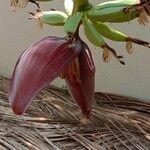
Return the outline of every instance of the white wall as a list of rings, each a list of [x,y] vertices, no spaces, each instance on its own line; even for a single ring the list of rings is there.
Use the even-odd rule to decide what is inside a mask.
[[[96,91],[112,92],[115,93],[127,95],[143,99],[150,102],[150,49],[139,46],[134,45],[134,52],[131,56],[127,54],[125,48],[125,43],[119,43],[108,41],[112,47],[116,48],[119,54],[123,54],[125,57],[126,66],[121,66],[118,62],[113,59],[107,64],[103,63],[101,59],[101,50],[89,44],[91,48],[93,55],[96,67]],[[43,37],[50,35],[64,36],[62,28],[58,28],[47,26],[45,26],[43,30],[39,30],[34,22],[29,20],[28,19],[27,11],[32,11],[36,6],[30,5],[25,9],[21,9],[14,13],[11,12],[9,6],[9,1],[1,0],[0,3],[0,12],[1,10],[0,17],[0,74],[5,76],[10,77],[14,66],[17,59],[20,53],[33,42],[38,40]],[[123,31],[131,36],[136,37],[150,41],[150,29],[149,31],[150,23],[145,27],[141,27],[136,21],[132,21],[129,25],[128,23],[122,24],[113,24],[112,26]],[[49,4],[49,8],[47,5],[47,10],[51,8],[55,8],[60,10],[59,7],[61,0],[56,0]],[[58,80],[54,83],[57,85],[62,86],[62,81]],[[46,3],[41,6],[45,9]]]

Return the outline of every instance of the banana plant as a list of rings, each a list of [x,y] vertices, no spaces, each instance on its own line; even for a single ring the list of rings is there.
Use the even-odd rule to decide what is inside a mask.
[[[124,65],[123,56],[116,53],[115,49],[110,46],[104,39],[105,38],[118,42],[126,42],[126,48],[128,53],[132,53],[132,43],[134,43],[150,48],[150,43],[146,41],[132,37],[105,24],[106,23],[122,23],[137,19],[141,25],[145,25],[149,22],[150,10],[150,0],[117,0],[109,1],[94,5],[88,0],[64,0],[64,7],[66,12],[58,11],[54,9],[47,11],[41,10],[38,2],[47,2],[53,0],[11,0],[11,7],[26,7],[29,1],[36,4],[38,8],[35,13],[30,12],[30,19],[36,20],[42,26],[46,24],[54,26],[63,26],[66,36],[62,38],[50,36],[43,39],[35,43],[25,50],[20,56],[15,67],[12,77],[9,95],[9,99],[11,107],[16,114],[20,114],[24,113],[34,96],[43,88],[50,83],[56,78],[59,77],[65,80],[70,93],[72,97],[81,110],[85,117],[89,118],[91,113],[94,96],[95,74],[95,68],[90,49],[86,43],[80,38],[79,32],[80,26],[83,26],[85,35],[92,44],[102,49],[102,57],[104,62],[108,62],[112,54],[120,64]]]

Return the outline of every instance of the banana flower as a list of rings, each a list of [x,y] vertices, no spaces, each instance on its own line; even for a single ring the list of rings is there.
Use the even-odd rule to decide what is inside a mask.
[[[16,114],[20,115],[24,112],[34,96],[43,88],[50,83],[55,79],[60,76],[61,78],[65,79],[66,82],[72,97],[77,103],[80,108],[81,108],[82,112],[86,117],[90,116],[92,102],[94,98],[94,83],[95,69],[91,54],[89,49],[87,45],[79,38],[73,39],[67,38],[50,37],[46,37],[31,46],[24,51],[19,58],[15,67],[12,78],[11,83],[9,95],[9,99],[11,106],[13,110]]]

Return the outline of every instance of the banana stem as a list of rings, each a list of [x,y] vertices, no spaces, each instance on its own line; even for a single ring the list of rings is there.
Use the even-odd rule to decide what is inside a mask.
[[[91,3],[90,5],[89,0],[74,0],[74,6],[72,14],[76,13],[78,11],[86,10],[91,8]]]

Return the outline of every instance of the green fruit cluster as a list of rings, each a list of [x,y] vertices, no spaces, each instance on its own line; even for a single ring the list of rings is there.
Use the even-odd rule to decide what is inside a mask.
[[[122,56],[118,56],[113,48],[109,47],[107,43],[105,42],[104,37],[114,41],[127,42],[126,47],[127,50],[130,54],[131,52],[132,45],[131,41],[132,42],[149,47],[149,43],[138,39],[132,38],[131,38],[127,35],[113,28],[106,25],[105,23],[121,23],[128,22],[137,18],[143,23],[141,24],[145,24],[145,22],[149,22],[147,20],[149,14],[146,12],[145,7],[146,5],[149,6],[150,2],[148,1],[126,0],[116,0],[104,2],[97,5],[93,5],[88,9],[79,10],[76,12],[73,11],[74,0],[65,0],[65,8],[68,15],[68,20],[71,20],[65,23],[65,29],[66,33],[69,32],[75,33],[75,32],[77,28],[77,22],[79,25],[83,24],[84,28],[84,32],[88,40],[94,45],[103,49],[103,58],[104,60],[108,60],[106,56],[110,57],[108,56],[109,52],[107,51],[111,51],[110,52],[121,64],[125,63],[120,59],[124,58]],[[70,4],[73,7],[69,7]],[[75,19],[74,21],[75,15],[77,19]],[[145,44],[140,44],[140,43],[144,43]],[[79,24],[79,20],[80,20],[80,24]]]
[[[132,38],[131,38],[127,35],[105,24],[106,23],[121,23],[128,22],[135,19],[136,18],[138,18],[138,22],[145,25],[148,21],[148,17],[150,16],[150,4],[149,0],[114,0],[101,3],[97,5],[93,5],[87,0],[64,0],[64,6],[66,13],[59,11],[54,10],[48,11],[39,11],[35,14],[31,13],[31,18],[35,19],[41,22],[42,23],[57,26],[64,26],[64,30],[67,34],[70,33],[73,35],[79,30],[80,25],[84,25],[84,32],[88,40],[95,46],[103,48],[106,53],[106,49],[109,50],[115,54],[116,58],[119,59],[116,54],[112,48],[110,48],[106,42],[105,43],[104,37],[114,41],[128,42],[127,43],[126,47],[128,52],[131,52],[131,44],[132,42],[149,47],[149,43],[138,39]],[[51,0],[10,0],[13,2],[10,4],[18,5],[23,7],[27,5],[28,2],[32,2],[36,3],[39,1],[53,1]]]

